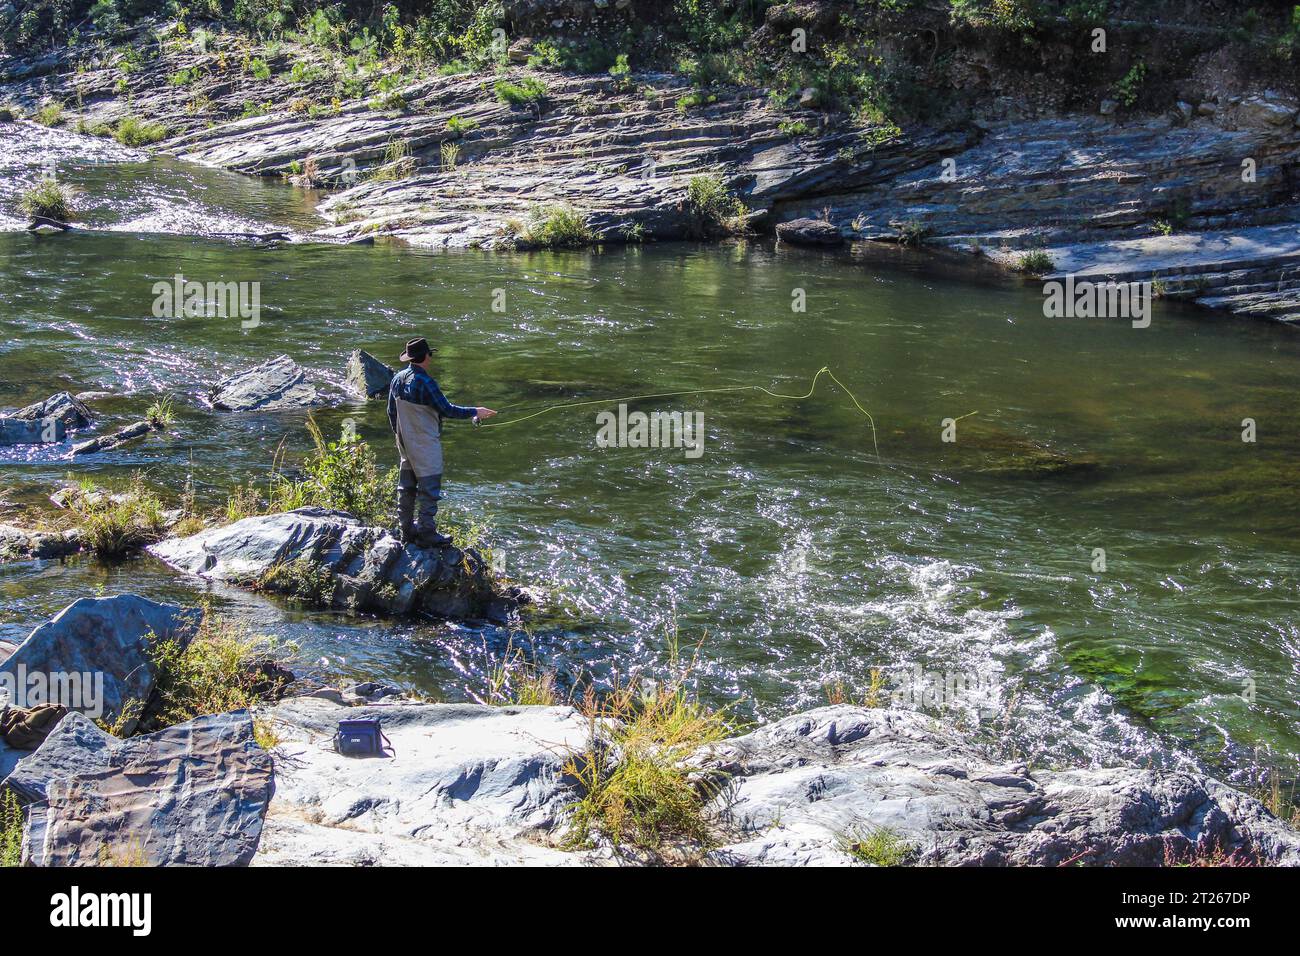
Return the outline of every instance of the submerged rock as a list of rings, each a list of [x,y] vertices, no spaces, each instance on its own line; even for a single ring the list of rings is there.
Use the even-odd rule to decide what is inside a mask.
[[[265,814],[275,788],[271,757],[256,743],[252,720],[246,710],[207,716],[145,736],[120,741],[78,717],[65,718],[35,753],[20,761],[9,781],[21,798],[30,802],[25,845],[31,863],[38,866],[111,865],[171,865],[238,866],[250,864],[258,849]]]
[[[574,783],[562,770],[570,752],[582,749],[587,740],[588,722],[570,707],[497,707],[474,705],[401,703],[349,709],[319,698],[296,698],[264,713],[282,742],[275,748],[279,764],[293,769],[281,775],[266,820],[257,865],[315,865],[576,864],[588,861],[586,854],[568,853],[544,845],[537,837],[555,828],[576,796]],[[389,756],[370,758],[344,757],[334,750],[331,739],[341,718],[378,717],[393,747]]]
[[[157,677],[149,652],[152,641],[174,639],[186,644],[197,629],[200,611],[157,603],[136,595],[127,594],[110,597],[78,599],[45,624],[38,626],[9,658],[0,665],[0,675],[9,675],[28,696],[15,702],[24,707],[50,699],[93,718],[102,717],[111,722],[121,718],[121,731],[129,734],[138,721],[138,714],[124,709],[133,700],[142,706],[151,697]],[[67,699],[54,688],[80,687],[80,692]],[[32,680],[38,677],[46,689],[43,696]]]
[[[218,383],[209,391],[209,398],[214,408],[226,411],[248,411],[306,407],[318,402],[316,386],[307,380],[305,370],[286,355],[281,355],[253,368],[245,370]]]
[[[845,847],[877,830],[889,830],[917,863],[951,865],[1155,865],[1201,853],[1234,853],[1271,864],[1300,865],[1300,835],[1273,817],[1259,802],[1210,777],[1192,773],[1125,768],[1048,771],[988,760],[969,744],[921,714],[838,705],[794,715],[707,749],[699,758],[700,769],[725,773],[730,781],[725,819],[749,834],[712,852],[715,862],[730,864],[824,864],[853,862]]]
[[[480,555],[452,547],[427,549],[404,545],[386,529],[368,526],[345,512],[309,507],[278,514],[250,517],[224,527],[209,529],[189,537],[166,540],[149,548],[150,552],[175,568],[216,580],[287,594],[319,606],[391,614],[422,612],[455,619],[476,618],[503,621],[523,599],[522,593],[499,591]]]
[[[358,396],[373,398],[387,395],[395,371],[364,350],[354,350],[349,357],[345,371],[345,383],[348,389]]]
[[[74,445],[70,452],[75,456],[99,452],[117,447],[126,442],[143,436],[152,430],[152,425],[147,420],[141,420],[110,434],[97,437]]]
[[[779,223],[775,229],[779,239],[794,245],[833,246],[842,244],[844,240],[837,226],[827,221],[809,218],[803,218],[787,222]]]

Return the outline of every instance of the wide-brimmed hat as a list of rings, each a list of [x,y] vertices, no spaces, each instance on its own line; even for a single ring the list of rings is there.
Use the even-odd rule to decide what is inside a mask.
[[[404,351],[399,360],[405,362],[420,362],[430,354],[439,350],[429,346],[426,338],[420,337],[408,341]]]

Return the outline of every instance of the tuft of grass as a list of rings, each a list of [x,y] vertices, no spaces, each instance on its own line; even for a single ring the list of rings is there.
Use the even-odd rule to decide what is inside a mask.
[[[1020,256],[1015,266],[1016,271],[1033,275],[1038,275],[1052,271],[1055,265],[1049,254],[1042,250],[1032,250]]]
[[[243,626],[210,612],[204,614],[198,633],[186,647],[176,640],[152,640],[149,653],[157,674],[157,684],[147,712],[147,727],[138,727],[137,733],[152,732],[206,715],[248,708],[259,702],[259,685],[265,681],[255,665],[258,660],[271,656],[288,659],[288,651],[270,638],[249,635]]]
[[[158,142],[165,138],[167,134],[167,128],[161,123],[141,120],[132,116],[128,116],[119,121],[113,134],[115,139],[124,145],[131,147],[140,147]]]
[[[477,121],[470,119],[464,119],[458,116],[452,116],[447,121],[447,128],[449,132],[456,136],[463,136],[474,130],[478,125]]]
[[[929,227],[920,221],[914,219],[895,224],[898,242],[903,245],[920,245],[930,233]]]
[[[24,829],[24,815],[15,795],[6,789],[0,792],[0,868],[18,867],[21,863],[21,851]]]
[[[161,499],[145,486],[141,477],[136,475],[125,489],[119,492],[98,488],[91,483],[85,483],[69,498],[68,507],[79,527],[84,547],[98,556],[112,558],[127,555],[159,540],[165,535],[166,527]]]
[[[548,90],[544,82],[532,77],[525,77],[517,83],[503,79],[497,81],[494,85],[494,89],[497,99],[501,102],[514,106],[531,106],[540,104],[546,98]]]
[[[627,845],[660,856],[670,850],[697,852],[716,843],[708,808],[721,789],[720,781],[695,774],[684,762],[701,747],[726,739],[735,729],[726,712],[711,710],[692,697],[686,686],[693,662],[672,681],[658,685],[630,680],[601,697],[589,688],[580,707],[592,726],[587,750],[570,758],[564,770],[578,781],[584,796],[574,805],[566,841],[571,846],[591,846],[601,837],[616,846]],[[675,636],[671,638],[673,659],[677,650]]]
[[[568,248],[588,245],[596,240],[596,236],[587,224],[585,216],[572,206],[558,204],[531,209],[525,222],[512,221],[507,224],[517,242],[527,246],[543,248]]]
[[[29,216],[46,218],[65,222],[71,219],[74,207],[72,190],[52,178],[45,178],[35,186],[23,193],[18,204],[21,211]]]
[[[871,827],[850,835],[843,842],[842,847],[844,852],[861,862],[875,866],[889,867],[908,865],[917,849],[893,829],[886,827]]]
[[[744,217],[747,212],[745,205],[727,188],[721,176],[716,174],[701,174],[693,177],[688,181],[686,206],[696,219],[697,232],[703,236],[721,230],[727,232],[739,232],[744,230]]]
[[[51,101],[44,104],[33,114],[32,120],[40,125],[51,127],[58,125],[62,120],[64,109],[61,103]]]
[[[396,497],[397,468],[381,473],[375,453],[365,441],[344,436],[337,441],[327,442],[314,419],[309,416],[307,426],[315,447],[300,467],[301,477],[289,478],[277,472],[272,475],[269,497],[270,511],[284,511],[311,506],[346,511],[369,525],[387,525]]]
[[[554,669],[541,667],[512,644],[501,661],[488,671],[486,692],[480,702],[491,705],[510,706],[553,706],[559,703],[560,698],[556,688],[557,675]]]
[[[326,568],[313,562],[310,558],[301,557],[292,561],[273,564],[256,582],[256,587],[288,596],[312,605],[324,605],[333,593],[335,585],[331,572]]]
[[[415,163],[409,143],[399,140],[394,140],[386,146],[383,162],[370,174],[369,179],[376,182],[397,181],[411,176],[415,171]]]
[[[828,705],[855,704],[868,708],[876,709],[888,705],[887,685],[882,668],[873,667],[870,672],[869,683],[860,700],[855,700],[851,690],[845,682],[838,679],[825,685],[823,689]]]
[[[458,164],[461,151],[461,147],[456,143],[451,141],[445,141],[440,144],[440,152],[441,164],[444,168],[454,170]]]
[[[171,397],[167,396],[151,404],[146,411],[146,418],[152,428],[156,430],[162,430],[171,426],[175,420],[174,404]]]

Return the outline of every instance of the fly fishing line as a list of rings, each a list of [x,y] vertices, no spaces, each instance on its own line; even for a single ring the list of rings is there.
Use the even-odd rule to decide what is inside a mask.
[[[548,405],[527,415],[501,422],[478,423],[482,428],[503,427],[521,423],[555,411],[582,407],[677,397],[687,395],[750,391],[756,391],[778,399],[796,401],[806,400],[812,397],[822,376],[826,376],[846,394],[854,406],[866,419],[870,426],[876,459],[880,459],[875,421],[872,416],[851,391],[834,374],[828,367],[824,366],[815,373],[806,393],[796,395],[777,392],[760,385],[743,385],[689,389],[678,391]]]

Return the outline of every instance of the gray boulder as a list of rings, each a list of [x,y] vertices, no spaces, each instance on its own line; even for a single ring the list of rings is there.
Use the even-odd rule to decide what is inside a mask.
[[[150,552],[173,567],[211,579],[280,592],[319,606],[388,614],[404,614],[421,611],[450,619],[481,618],[502,622],[523,598],[522,592],[499,590],[480,555],[452,547],[427,549],[404,545],[386,529],[368,526],[345,512],[308,507],[278,514],[250,517],[224,527],[213,528],[185,538],[168,539],[149,548]]]
[[[13,560],[48,559],[63,557],[78,552],[81,546],[80,532],[75,529],[61,532],[48,532],[21,528],[16,526],[0,524],[0,562]]]
[[[1244,125],[1255,127],[1278,127],[1291,125],[1297,116],[1297,104],[1294,99],[1277,91],[1269,90],[1261,94],[1245,98],[1238,106],[1238,119]]]
[[[145,736],[120,741],[84,723],[65,719],[38,750],[20,762],[9,780],[24,800],[36,800],[29,806],[25,846],[29,862],[37,866],[118,865],[240,866],[249,864],[258,850],[265,813],[275,790],[271,757],[256,743],[252,719],[246,710],[204,717]]]
[[[71,453],[76,456],[98,452],[114,448],[126,442],[143,436],[152,430],[151,424],[146,420],[140,420],[113,433],[96,437],[76,444],[71,448]]]
[[[66,427],[57,419],[48,421],[30,420],[0,416],[0,446],[23,444],[43,444],[62,441],[66,435]]]
[[[364,350],[354,350],[349,357],[345,372],[345,383],[348,390],[359,397],[373,398],[387,395],[395,371]]]
[[[295,698],[264,713],[283,742],[276,746],[278,785],[265,824],[257,865],[560,865],[587,862],[588,856],[555,849],[540,839],[560,825],[577,793],[562,769],[570,751],[580,750],[587,740],[588,724],[570,707],[498,707],[452,704],[384,704],[351,709],[317,698]],[[334,750],[331,740],[340,718],[379,717],[393,748],[384,758],[343,757]]]
[[[111,722],[120,718],[129,702],[147,703],[153,691],[157,677],[148,650],[153,639],[174,639],[188,644],[198,625],[200,611],[154,602],[132,594],[100,598],[83,598],[72,603],[52,619],[36,628],[11,656],[0,665],[0,678],[5,678],[24,694],[13,703],[27,707],[50,699],[93,718],[102,717]],[[130,733],[139,717],[128,712],[122,724],[123,733]]]
[[[889,829],[912,848],[917,863],[952,865],[1154,865],[1206,851],[1244,854],[1272,864],[1300,865],[1300,835],[1273,818],[1259,802],[1211,778],[1193,773],[1126,768],[1049,771],[989,760],[969,744],[921,714],[838,705],[794,715],[703,751],[695,761],[703,772],[718,771],[730,781],[722,816],[744,835],[710,854],[716,862],[730,864],[848,864],[853,860],[844,847],[874,830]]]
[[[93,415],[83,402],[65,391],[56,394],[45,400],[28,406],[14,413],[12,417],[22,420],[33,421],[56,420],[62,423],[66,429],[71,430],[88,426],[93,422]]]
[[[777,236],[781,241],[796,245],[823,246],[833,246],[842,244],[844,240],[838,228],[833,224],[824,220],[808,218],[803,218],[778,224],[776,228]]]
[[[281,355],[253,368],[238,373],[214,385],[209,393],[209,400],[215,409],[227,411],[249,411],[307,407],[318,403],[316,386],[308,381],[304,370],[287,355]]]

